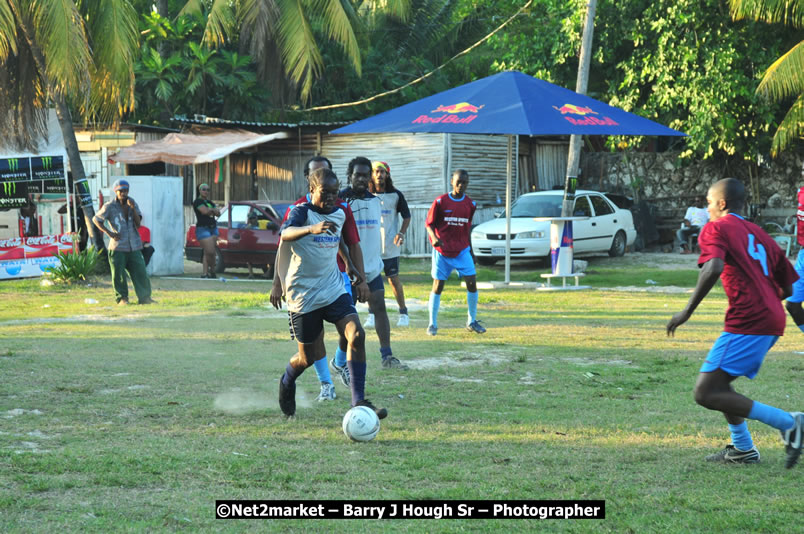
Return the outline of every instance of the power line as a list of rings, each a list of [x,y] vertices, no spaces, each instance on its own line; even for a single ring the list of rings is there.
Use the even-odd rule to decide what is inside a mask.
[[[379,98],[397,93],[407,88],[424,80],[443,68],[450,63],[462,56],[467,54],[472,50],[485,42],[523,12],[528,7],[532,4],[533,0],[528,0],[518,11],[490,33],[469,47],[454,56],[435,69],[416,79],[398,88],[377,94],[371,97],[357,101],[323,106],[318,106],[301,110],[305,112],[317,111],[356,106],[370,102]]]

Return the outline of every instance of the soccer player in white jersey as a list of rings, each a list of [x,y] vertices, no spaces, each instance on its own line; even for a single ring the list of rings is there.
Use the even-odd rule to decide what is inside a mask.
[[[376,408],[364,395],[366,369],[365,352],[365,336],[352,301],[346,291],[336,261],[343,224],[346,217],[343,207],[338,205],[338,180],[334,172],[328,169],[318,169],[309,176],[311,202],[294,207],[281,229],[282,242],[277,262],[289,312],[289,324],[298,343],[298,352],[289,362],[279,384],[279,402],[282,412],[289,417],[295,415],[295,380],[314,362],[326,356],[321,334],[324,320],[333,323],[347,342],[347,364],[351,379],[352,406],[364,405],[375,411],[380,419],[387,417],[387,410]]]
[[[384,265],[382,259],[382,236],[380,228],[382,206],[380,200],[368,190],[371,173],[371,161],[363,157],[356,157],[349,162],[347,173],[350,186],[338,194],[351,208],[357,225],[363,257],[363,265],[370,292],[368,301],[370,313],[374,314],[376,331],[379,339],[383,368],[406,368],[406,366],[393,356],[390,344],[390,325],[385,305],[382,272]]]

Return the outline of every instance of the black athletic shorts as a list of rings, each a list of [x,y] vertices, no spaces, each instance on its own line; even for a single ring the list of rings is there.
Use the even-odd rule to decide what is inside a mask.
[[[343,318],[351,314],[357,314],[356,310],[352,302],[351,298],[347,293],[343,293],[333,302],[325,306],[307,313],[300,313],[288,312],[289,318],[289,326],[291,335],[291,339],[295,339],[300,343],[311,343],[315,341],[321,333],[323,329],[323,322],[326,321],[334,324]]]
[[[382,260],[384,264],[384,272],[387,278],[393,277],[399,275],[399,257],[384,259]]]
[[[368,282],[368,286],[371,294],[382,289],[384,293],[384,283],[381,275],[379,275],[372,280]],[[352,285],[352,302],[355,303],[358,301],[356,287]]]

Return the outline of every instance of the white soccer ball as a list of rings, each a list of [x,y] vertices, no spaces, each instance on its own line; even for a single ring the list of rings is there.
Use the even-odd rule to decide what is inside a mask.
[[[343,418],[342,428],[345,435],[354,441],[365,442],[372,440],[378,434],[380,427],[379,419],[373,410],[365,406],[356,406],[348,411]]]

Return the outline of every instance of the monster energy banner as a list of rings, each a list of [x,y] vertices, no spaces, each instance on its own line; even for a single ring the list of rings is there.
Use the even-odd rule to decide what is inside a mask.
[[[38,156],[34,157],[19,157],[0,159],[0,208],[17,208],[25,205],[29,194],[53,193],[66,194],[66,176],[63,156]]]

